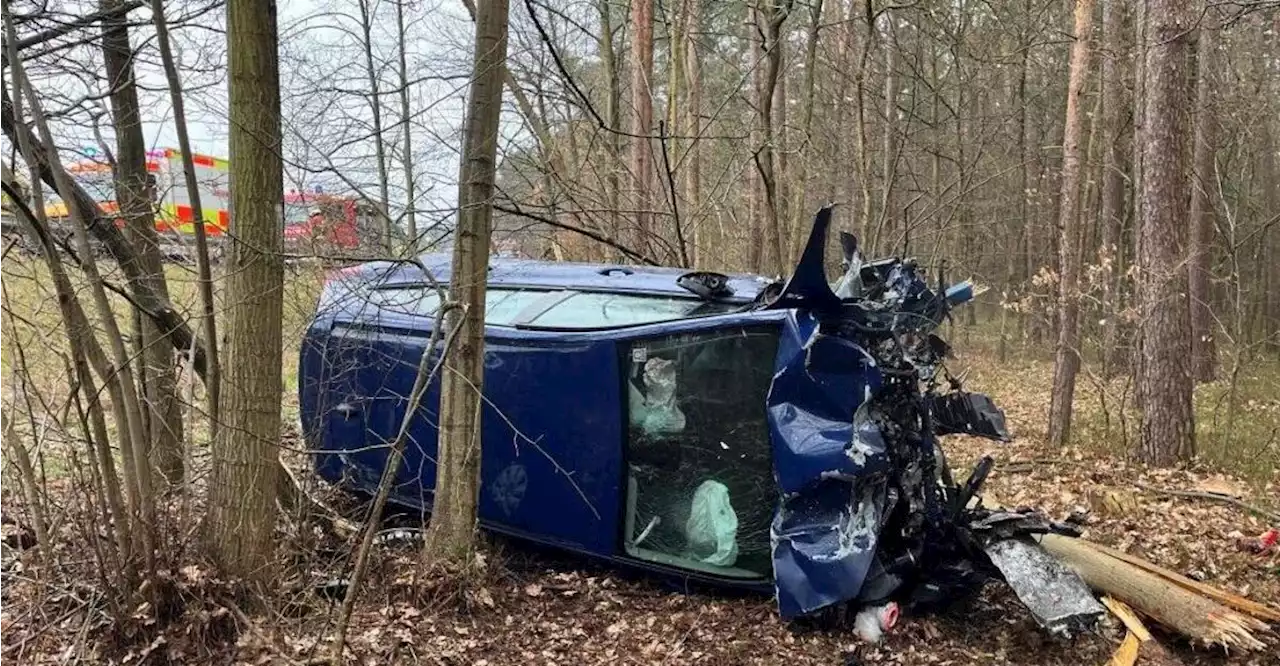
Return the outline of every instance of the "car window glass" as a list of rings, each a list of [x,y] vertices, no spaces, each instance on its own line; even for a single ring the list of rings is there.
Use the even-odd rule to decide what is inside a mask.
[[[407,287],[403,288],[376,289],[369,292],[368,300],[382,310],[399,314],[419,316],[435,316],[440,304],[440,291],[429,287]],[[544,290],[490,289],[486,297],[486,323],[493,325],[511,325],[519,313],[532,303],[550,293]]]
[[[627,490],[623,540],[626,551],[631,557],[737,578],[764,577],[771,569],[769,528],[776,499],[768,425],[765,407],[779,335],[777,327],[732,328],[644,340],[623,346],[622,362],[627,370]]]
[[[578,293],[557,304],[525,324],[538,327],[561,328],[592,328],[633,325],[679,319],[695,313],[706,314],[732,311],[733,305],[711,304],[691,299],[655,296],[608,293]]]
[[[390,289],[375,289],[369,292],[367,297],[369,301],[384,311],[407,315],[431,316],[435,314],[440,304],[440,294],[437,290],[429,288],[392,288]]]
[[[542,290],[489,289],[486,296],[486,324],[495,325],[511,325],[516,323],[516,318],[523,310],[536,301],[545,297],[550,292]]]

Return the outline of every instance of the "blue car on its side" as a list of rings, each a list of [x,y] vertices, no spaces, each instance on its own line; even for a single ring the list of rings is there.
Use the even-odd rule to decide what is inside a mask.
[[[961,431],[1003,439],[1003,416],[983,395],[936,391],[947,346],[932,333],[951,307],[971,298],[971,284],[935,289],[911,261],[862,262],[852,237],[845,235],[845,273],[833,290],[823,275],[823,247],[831,209],[821,212],[795,274],[785,284],[756,276],[695,273],[679,269],[492,259],[488,282],[479,515],[483,528],[667,575],[776,593],[782,615],[792,617],[843,602],[870,603],[948,585],[968,585],[971,578],[957,562],[973,553],[955,533],[981,474],[967,484],[953,482],[935,435]],[[299,390],[304,435],[321,477],[367,493],[375,490],[402,419],[421,356],[428,343],[450,266],[449,256],[425,255],[417,262],[375,262],[344,270],[327,284],[301,350]],[[394,503],[430,510],[435,477],[438,380],[409,426],[406,455],[391,496]]]

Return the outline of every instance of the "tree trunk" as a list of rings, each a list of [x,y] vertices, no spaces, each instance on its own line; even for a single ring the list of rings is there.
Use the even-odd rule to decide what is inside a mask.
[[[1132,110],[1133,116],[1132,165],[1132,206],[1131,210],[1133,231],[1130,240],[1132,262],[1141,269],[1141,247],[1144,224],[1144,156],[1146,136],[1145,127],[1147,121],[1145,109],[1146,100],[1148,40],[1149,28],[1148,23],[1149,9],[1146,0],[1133,4],[1134,27],[1133,88]],[[1141,325],[1135,325],[1128,336],[1130,342],[1122,352],[1132,371],[1135,386],[1134,399],[1136,406],[1141,409],[1142,392],[1135,388],[1142,382],[1141,344],[1142,337],[1138,329]],[[1131,298],[1135,306],[1140,307],[1141,296],[1138,285],[1134,283]]]
[[[359,6],[366,75],[370,89],[370,105],[379,194],[379,213],[381,218],[384,250],[389,255],[394,253],[395,249],[389,206],[389,179],[382,120],[381,89],[373,54],[372,33],[373,18],[369,0],[359,0]]]
[[[685,163],[685,197],[688,203],[685,209],[693,248],[691,269],[702,265],[703,245],[707,238],[702,229],[702,216],[698,214],[703,205],[701,176],[702,162],[702,146],[699,138],[702,101],[702,66],[699,50],[699,37],[702,24],[701,17],[701,0],[687,0],[688,13],[685,30],[685,69],[688,81],[688,99],[685,106],[684,134],[689,137]]]
[[[212,275],[200,190],[188,134],[181,81],[171,49],[167,23],[163,9],[163,0],[151,0],[151,8],[159,46],[172,101],[175,129],[182,157],[185,185],[195,224],[193,228],[195,243],[204,340],[207,356],[207,369],[204,381],[206,388],[210,438],[216,438],[220,419],[220,374]]]
[[[684,141],[681,134],[688,94],[685,51],[687,47],[685,35],[688,21],[685,0],[676,0],[669,5],[669,12],[666,16],[666,38],[669,45],[664,136],[660,147],[662,159],[661,165],[664,175],[661,188],[668,191],[671,214],[671,224],[665,224],[657,231],[658,235],[674,239],[667,256],[672,265],[690,267],[690,255],[686,233],[688,219],[682,219],[689,211],[688,201],[683,200],[683,189],[677,182],[677,171]]]
[[[896,151],[897,147],[897,104],[898,86],[896,74],[897,58],[896,28],[893,14],[887,11],[884,16],[884,31],[881,44],[883,49],[885,71],[883,104],[884,122],[882,129],[882,160],[880,209],[875,231],[868,241],[868,246],[888,252],[898,251],[886,240],[891,239],[896,206],[893,194],[897,171]],[[973,307],[965,309],[973,312]],[[962,140],[962,136],[958,135],[958,140]],[[962,234],[968,231],[962,229]]]
[[[137,249],[140,271],[154,292],[168,298],[168,292],[159,250],[153,211],[152,190],[146,168],[146,142],[142,132],[141,117],[133,68],[133,55],[125,15],[116,13],[102,22],[104,63],[108,82],[116,140],[115,186],[117,201],[126,223],[127,234]],[[148,445],[151,463],[170,484],[179,483],[183,473],[183,425],[177,391],[172,347],[164,332],[147,317],[139,317],[139,342],[143,351],[139,360],[139,387],[148,425]],[[103,0],[101,10],[108,11],[121,4],[123,0]]]
[[[209,484],[208,546],[225,575],[254,580],[267,580],[266,571],[272,552],[275,520],[276,456],[281,422],[282,286],[283,282],[281,198],[283,190],[276,4],[273,0],[229,0],[227,5],[231,186],[231,244],[227,263],[225,348],[224,423],[212,448],[212,472]]]
[[[1139,458],[1150,464],[1165,465],[1194,456],[1194,431],[1186,269],[1184,264],[1187,176],[1183,144],[1189,100],[1186,92],[1188,43],[1192,21],[1191,4],[1185,0],[1148,0],[1145,13],[1146,29],[1142,137],[1142,223],[1139,246],[1140,288],[1140,369],[1137,390],[1143,414]]]
[[[631,104],[632,108],[630,169],[633,187],[633,204],[635,219],[635,234],[634,248],[646,254],[650,254],[652,223],[651,215],[653,172],[650,136],[653,131],[653,105],[651,85],[653,65],[653,9],[652,0],[632,0],[630,18],[633,34],[631,58]]]
[[[1110,377],[1116,368],[1118,336],[1119,298],[1118,292],[1123,250],[1121,232],[1125,215],[1125,171],[1127,164],[1124,127],[1129,106],[1126,96],[1123,78],[1126,45],[1124,25],[1125,0],[1104,0],[1103,21],[1104,43],[1102,65],[1102,121],[1103,169],[1101,192],[1101,259],[1104,269],[1102,362],[1104,375]]]
[[[817,67],[816,55],[820,32],[824,0],[814,0],[810,7],[810,21],[807,33],[804,62],[804,80],[802,92],[802,113],[800,130],[802,144],[799,156],[796,178],[796,184],[790,209],[790,256],[797,257],[807,230],[805,223],[806,215],[807,182],[809,175],[808,169],[813,149],[813,123],[816,91]]]
[[[855,175],[859,183],[858,188],[860,201],[858,227],[863,246],[868,254],[877,251],[870,243],[872,206],[871,192],[872,166],[868,141],[867,102],[867,83],[870,55],[875,36],[875,26],[871,11],[871,1],[866,2],[867,12],[859,20],[863,25],[863,31],[854,78],[855,82],[856,130],[854,135],[856,160]],[[850,14],[854,11],[851,4]]]
[[[420,246],[419,232],[417,227],[416,206],[416,186],[414,168],[413,145],[411,127],[412,120],[407,62],[406,45],[407,40],[404,16],[404,7],[406,0],[396,0],[396,10],[398,37],[398,65],[403,144],[402,155],[405,183],[407,254],[412,257],[418,254]]]
[[[768,9],[756,10],[758,32],[762,35],[760,46],[764,69],[757,97],[757,110],[761,144],[755,147],[754,162],[760,181],[763,195],[764,247],[759,263],[780,274],[785,271],[785,241],[779,214],[779,188],[776,174],[777,156],[775,117],[775,98],[782,62],[781,28],[790,10],[790,4],[780,5],[773,0],[769,0]]]
[[[1032,161],[1028,145],[1029,111],[1027,93],[1029,73],[1029,55],[1033,35],[1028,27],[1024,25],[1020,39],[1019,72],[1018,76],[1016,106],[1018,110],[1017,130],[1018,158],[1020,163],[1018,208],[1021,227],[1021,248],[1023,252],[1023,277],[1022,296],[1027,297],[1032,289],[1031,277],[1035,275],[1033,244],[1034,219],[1030,198]],[[1022,312],[1020,319],[1024,339],[1039,335],[1039,326],[1035,323],[1037,318],[1034,313]],[[1031,0],[1024,0],[1024,13],[1029,19]]]
[[[1210,284],[1214,222],[1214,202],[1218,184],[1215,163],[1216,141],[1216,119],[1213,104],[1215,73],[1217,27],[1204,20],[1198,32],[1195,124],[1190,209],[1190,242],[1188,254],[1190,315],[1191,321],[1192,369],[1193,377],[1200,382],[1212,381],[1216,375],[1215,319],[1211,306]]]
[[[1049,437],[1051,445],[1064,446],[1069,440],[1075,382],[1079,367],[1079,276],[1081,264],[1080,243],[1080,216],[1081,178],[1080,141],[1082,125],[1080,99],[1084,91],[1088,73],[1094,0],[1077,0],[1074,18],[1074,41],[1071,52],[1063,146],[1062,186],[1058,224],[1060,240],[1058,312],[1059,316],[1059,332],[1055,354],[1054,377],[1049,418]]]
[[[621,130],[621,86],[614,46],[615,30],[612,18],[611,0],[598,0],[597,8],[601,24],[600,49],[601,65],[608,82],[605,118],[610,130],[604,138],[609,162],[606,166],[606,200],[608,208],[609,224],[608,232],[615,239],[624,240],[620,211],[622,202],[621,189],[620,166],[622,159]],[[621,260],[622,255],[614,250],[613,261]]]
[[[787,36],[785,32],[779,32],[776,46],[778,70],[773,94],[772,135],[771,146],[774,160],[775,204],[775,223],[772,232],[774,240],[774,251],[777,256],[777,270],[780,275],[787,274],[793,263],[789,251],[789,209],[791,202],[791,184],[786,131],[789,126],[788,113],[788,84],[787,71],[790,56],[787,51]]]
[[[765,258],[765,240],[766,230],[764,209],[766,200],[763,183],[753,157],[746,167],[746,178],[748,185],[747,269],[757,273],[766,273]],[[750,120],[750,131],[749,142],[750,150],[756,150],[762,143],[763,129],[760,122],[760,107],[767,102],[763,98],[765,70],[757,61],[762,57],[762,47],[759,38],[759,9],[752,7],[748,10],[751,18],[750,25],[747,29],[749,61],[755,64],[751,70],[751,102],[754,106],[755,114]]]
[[[39,186],[34,172],[46,169],[53,178],[59,196],[70,204],[70,218],[77,251],[82,258],[81,266],[111,353],[110,361],[98,345],[83,311],[73,296],[65,273],[58,270],[53,277],[63,279],[58,300],[69,335],[77,335],[85,342],[84,350],[95,353],[96,370],[109,386],[116,426],[121,440],[121,459],[129,468],[130,505],[139,526],[132,534],[139,539],[135,546],[142,551],[149,577],[155,575],[155,505],[146,450],[147,435],[142,428],[141,410],[131,364],[111,305],[105,292],[104,283],[90,248],[88,224],[102,222],[96,218],[96,208],[83,206],[84,202],[76,197],[76,186],[62,166],[56,150],[41,150],[40,145],[54,146],[54,139],[42,107],[15,48],[16,34],[8,5],[3,7],[6,50],[10,63],[15,96],[8,130],[13,133],[33,173],[33,190]],[[31,101],[32,117],[43,144],[30,135],[22,116],[21,101],[24,96]],[[51,243],[45,243],[44,250],[51,270],[61,266],[60,260],[55,260]]]
[[[432,513],[424,544],[424,557],[438,564],[459,569],[469,566],[474,545],[480,472],[482,400],[484,372],[484,312],[496,161],[496,150],[507,49],[508,0],[482,0],[478,6],[474,52],[474,76],[471,82],[459,186],[459,213],[453,257],[450,294],[462,305],[462,313],[450,313],[448,330],[456,330],[457,346],[447,354],[441,388],[437,474]]]

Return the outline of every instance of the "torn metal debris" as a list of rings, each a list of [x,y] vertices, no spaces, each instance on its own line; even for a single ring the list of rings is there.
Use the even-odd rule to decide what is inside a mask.
[[[986,548],[985,552],[1007,582],[1041,627],[1052,634],[1067,636],[1089,629],[1106,612],[1080,577],[1037,544],[1027,539],[1014,538],[996,541]]]

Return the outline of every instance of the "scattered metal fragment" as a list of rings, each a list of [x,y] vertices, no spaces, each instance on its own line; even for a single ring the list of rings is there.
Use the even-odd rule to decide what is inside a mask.
[[[1038,624],[1051,634],[1068,637],[1092,627],[1106,612],[1080,577],[1037,544],[1024,537],[997,541],[986,547],[985,552],[1021,601],[1028,609]]]

